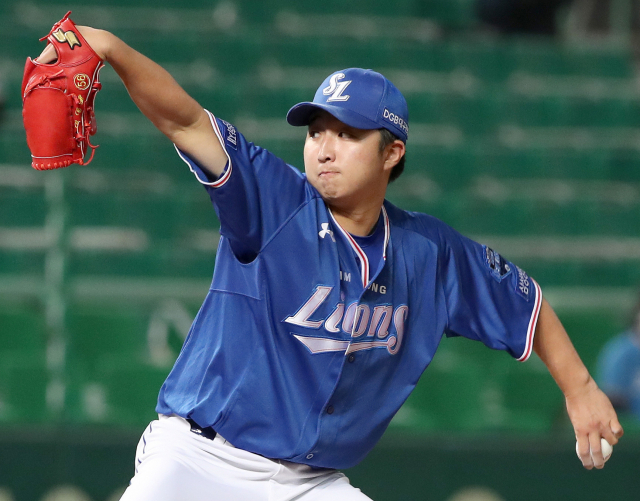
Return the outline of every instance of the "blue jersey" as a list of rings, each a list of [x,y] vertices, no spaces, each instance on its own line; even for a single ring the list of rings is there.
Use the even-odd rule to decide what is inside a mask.
[[[535,327],[542,298],[539,287],[526,273],[490,249],[471,241],[432,216],[404,211],[385,201],[380,214],[384,228],[379,263],[374,270],[356,240],[338,224],[316,190],[299,171],[267,151],[248,142],[231,124],[212,117],[212,124],[230,159],[221,178],[211,181],[193,161],[181,155],[207,190],[220,220],[221,237],[211,286],[172,371],[160,391],[157,412],[191,418],[203,427],[210,426],[236,446],[261,455],[320,467],[347,468],[359,463],[374,446],[433,358],[443,334],[468,337],[524,361],[531,353]]]

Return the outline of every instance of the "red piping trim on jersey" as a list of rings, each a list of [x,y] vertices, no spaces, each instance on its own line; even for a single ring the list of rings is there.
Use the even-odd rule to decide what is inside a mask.
[[[385,208],[383,204],[382,208],[384,224],[385,232],[385,237],[383,249],[383,260],[387,261],[386,260],[386,254],[388,243],[390,239],[390,225],[387,213]]]
[[[328,211],[337,227],[338,227],[345,236],[355,251],[361,263],[361,277],[363,284],[364,289],[369,285],[370,275],[370,266],[366,254],[357,243],[350,233],[344,230],[334,217],[330,209]],[[382,205],[382,209],[385,231],[385,238],[383,250],[383,259],[386,260],[386,251],[390,236],[390,225],[386,209]]]
[[[174,145],[181,159],[188,165],[191,172],[195,175],[197,180],[202,184],[216,188],[223,186],[228,180],[231,174],[232,168],[232,161],[227,151],[214,115],[207,110],[205,110],[208,115],[216,135],[228,159],[228,165],[221,178],[213,182],[206,182],[201,180],[193,169],[190,162],[185,157],[178,147]]]
[[[347,239],[350,244],[356,253],[361,263],[361,279],[363,283],[363,287],[366,288],[368,284],[369,280],[369,265],[367,256],[350,234],[342,228],[333,215],[330,209],[328,211],[336,225]]]
[[[542,303],[542,294],[541,289],[537,282],[531,278],[531,280],[535,288],[536,294],[536,300],[531,318],[530,320],[527,334],[526,345],[524,352],[521,357],[516,360],[523,362],[527,360],[532,353],[535,331]]]
[[[232,168],[232,164],[231,159],[225,147],[221,132],[215,119],[215,116],[207,110],[205,110],[209,116],[211,122],[214,128],[214,130],[227,157],[228,161],[228,166],[220,179],[210,184],[212,187],[216,188],[220,187],[225,184],[228,180],[231,174]]]

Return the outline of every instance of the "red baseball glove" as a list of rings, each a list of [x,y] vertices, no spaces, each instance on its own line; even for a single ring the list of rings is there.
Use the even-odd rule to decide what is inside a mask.
[[[85,165],[92,161],[96,146],[91,145],[89,136],[95,134],[96,128],[94,109],[94,102],[96,94],[101,88],[98,78],[99,72],[104,65],[102,59],[95,53],[82,36],[69,16],[69,12],[53,26],[48,36],[44,37],[39,41],[47,39],[57,52],[57,60],[47,65],[27,57],[22,85],[23,119],[28,144],[32,157],[32,165],[35,169],[44,170],[66,167],[73,163]],[[84,160],[89,148],[91,152],[89,160]]]

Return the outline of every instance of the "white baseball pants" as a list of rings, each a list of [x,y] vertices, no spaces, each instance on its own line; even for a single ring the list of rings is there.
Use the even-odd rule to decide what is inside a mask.
[[[273,460],[236,448],[219,435],[213,440],[200,436],[190,431],[190,423],[177,416],[160,416],[159,420],[151,422],[141,437],[136,451],[135,475],[120,501],[372,501],[358,489],[350,485],[348,478],[338,470],[315,470],[307,466],[281,460]]]

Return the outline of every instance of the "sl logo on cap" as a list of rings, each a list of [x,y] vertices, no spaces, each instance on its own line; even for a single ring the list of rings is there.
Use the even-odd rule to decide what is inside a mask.
[[[327,102],[340,101],[346,101],[351,97],[348,95],[342,95],[345,89],[350,85],[352,81],[337,82],[347,76],[343,73],[336,73],[331,77],[329,86],[323,89],[323,95],[331,95],[327,100]]]

